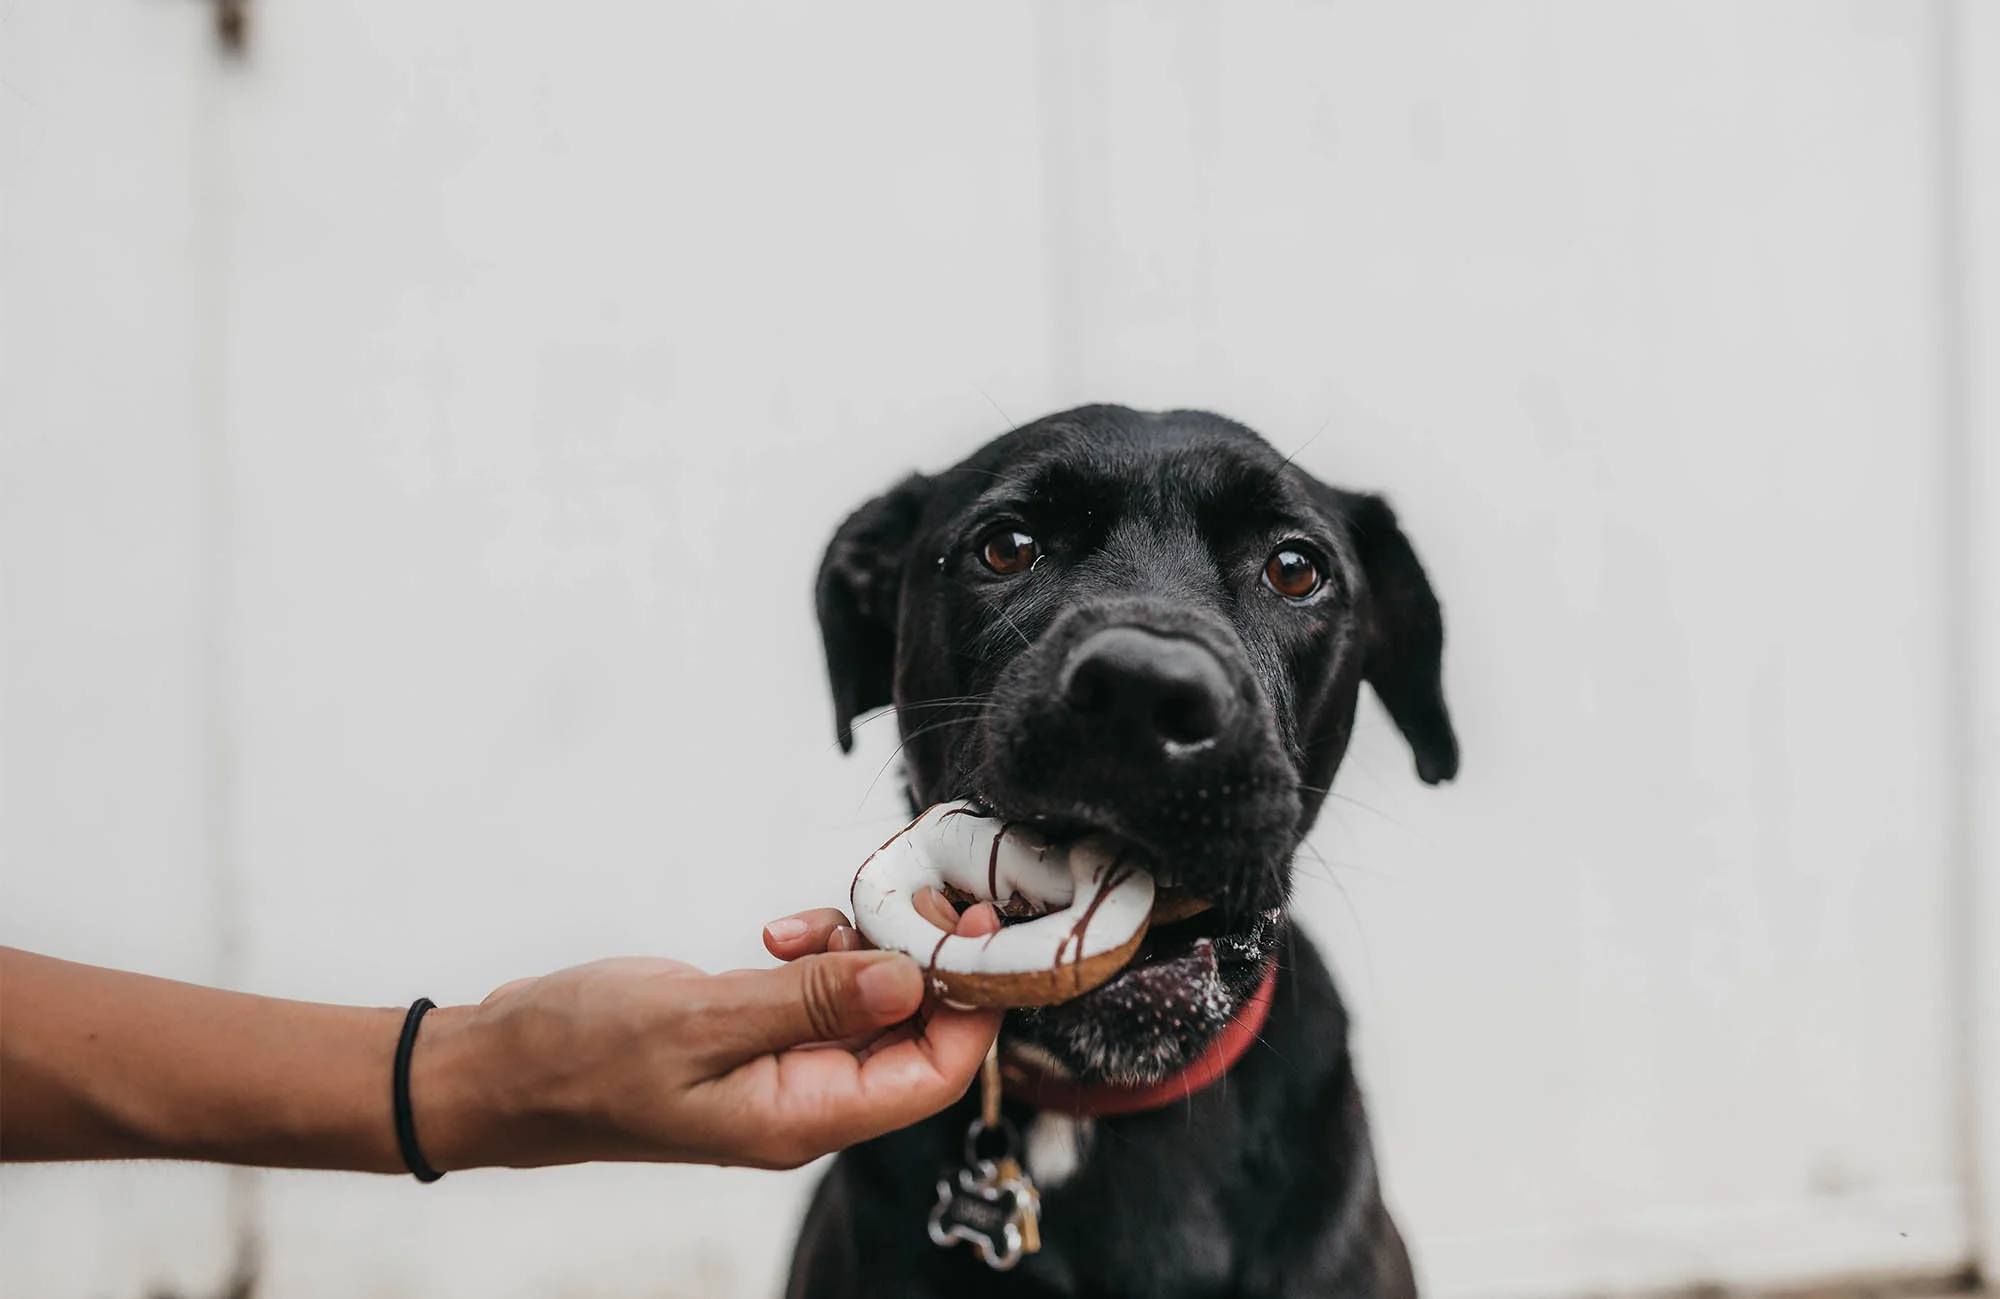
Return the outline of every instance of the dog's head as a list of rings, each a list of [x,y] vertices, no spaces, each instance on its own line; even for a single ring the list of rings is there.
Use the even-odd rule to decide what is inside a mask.
[[[1434,784],[1456,773],[1457,745],[1441,694],[1442,618],[1426,577],[1385,501],[1318,483],[1245,427],[1204,412],[1143,413],[1101,405],[1054,415],[1004,435],[943,474],[912,477],[855,512],[832,539],[818,579],[818,606],[843,748],[862,712],[894,703],[915,805],[963,797],[1050,835],[1105,830],[1144,849],[1162,883],[1177,883],[1217,904],[1209,911],[1150,933],[1139,958],[1103,988],[1063,1005],[1010,1014],[1008,1040],[1039,1047],[1082,1081],[1155,1081],[1192,1060],[1257,986],[1280,941],[1294,849],[1316,816],[1348,742],[1360,683],[1369,682],[1412,747],[1421,779]]]

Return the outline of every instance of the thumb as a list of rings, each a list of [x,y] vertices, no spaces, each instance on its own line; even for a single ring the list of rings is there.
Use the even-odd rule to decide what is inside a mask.
[[[733,971],[713,977],[713,1014],[702,1053],[734,1063],[762,1054],[817,1042],[832,1042],[876,1032],[915,1015],[923,1000],[925,980],[921,969],[908,956],[895,952],[870,950],[810,955],[774,969]]]

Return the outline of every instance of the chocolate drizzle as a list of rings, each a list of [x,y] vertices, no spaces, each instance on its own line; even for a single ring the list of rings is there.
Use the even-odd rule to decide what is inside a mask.
[[[1103,902],[1132,872],[1125,864],[1129,850],[1121,849],[1102,878],[1098,891],[1067,935],[1058,943],[1052,968],[1059,968],[1063,963],[1063,952],[1066,947],[1071,948],[1072,954],[1069,963],[1073,968],[1081,964],[1086,930],[1090,922]]]
[[[993,837],[989,854],[988,871],[988,897],[997,903],[999,899],[997,884],[997,859],[1005,835],[1010,827],[1010,823],[1003,821]]]
[[[861,874],[876,857],[912,830],[924,819],[920,815],[887,838],[863,863],[850,883],[849,906],[850,916],[856,911],[854,891]]]
[[[903,949],[919,960],[929,989],[959,1005],[1046,1006],[1065,1001],[1103,982],[1131,959],[1148,929],[1148,919],[1141,916],[1130,934],[1089,955],[1088,934],[1108,895],[1125,890],[1142,871],[1132,859],[1141,850],[1109,841],[1070,860],[1078,845],[1052,845],[1028,828],[981,809],[960,806],[930,809],[888,837],[858,870],[848,892],[857,927],[865,921],[857,901],[863,877],[871,884],[865,923],[885,946]],[[956,927],[937,933],[934,922],[911,929],[912,890],[938,892],[960,914],[983,901],[993,905],[1005,927],[1045,918],[1050,924],[1035,929],[1032,944],[1011,946],[1017,953],[1010,968],[989,969],[984,951],[1008,929],[1000,927],[980,941],[954,946]],[[1041,877],[1034,872],[1009,883],[1008,897],[1002,901],[999,858],[1006,837],[1019,828],[1025,837],[1016,841],[1015,850],[1029,852],[1045,873],[1059,860],[1071,889],[1064,905],[1050,905],[1059,893],[1053,878],[1040,885],[1024,882]],[[973,816],[989,825],[966,836],[940,831],[942,822],[960,814]],[[977,895],[977,835],[988,832],[985,898]],[[1037,967],[1033,951],[1048,944],[1055,940],[1051,965]],[[1066,930],[1055,917],[1065,910],[1072,918]],[[921,828],[908,850],[895,846]],[[1044,902],[1022,894],[1023,887],[1043,896]],[[947,875],[971,878],[963,885],[949,881]],[[942,963],[947,950],[956,954],[950,967]],[[969,967],[956,955],[964,946]]]
[[[939,939],[934,947],[926,964],[925,971],[928,976],[935,973],[937,961],[944,946],[954,934],[952,931],[946,931]]]

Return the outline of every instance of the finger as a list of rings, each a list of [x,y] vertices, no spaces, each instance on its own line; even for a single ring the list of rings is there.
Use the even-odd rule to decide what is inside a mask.
[[[998,911],[991,902],[981,902],[969,908],[956,920],[956,934],[966,937],[982,937],[998,932],[1002,926]]]
[[[783,960],[793,960],[805,955],[826,950],[829,937],[837,929],[848,924],[846,915],[835,908],[817,908],[768,922],[763,931],[764,945],[771,954]]]
[[[863,1099],[872,1105],[896,1102],[917,1108],[890,1126],[899,1128],[957,1100],[970,1087],[998,1033],[1004,1012],[997,1010],[958,1010],[941,1006],[925,1021],[922,1031],[877,1052],[862,1068]]]
[[[912,897],[912,904],[915,910],[933,925],[948,933],[954,931],[960,914],[942,891],[936,887],[928,886],[916,891]]]
[[[844,1051],[791,1051],[760,1059],[713,1083],[719,1094],[731,1096],[731,1108],[758,1114],[771,1141],[770,1162],[789,1165],[901,1128],[946,1108],[963,1096],[973,1081],[998,1030],[1002,1012],[940,1010],[920,1033],[892,1035],[861,1058]]]
[[[839,1041],[878,1031],[912,1016],[922,1004],[925,977],[914,961],[902,954],[870,950],[808,955],[776,969],[734,971],[707,979],[689,1038],[694,1051],[713,1066],[726,1069],[760,1054],[816,1042]]]
[[[871,946],[838,909],[822,908],[802,912],[768,923],[763,930],[764,945],[771,954],[786,961],[813,953],[864,950]],[[913,906],[937,927],[969,936],[983,936],[997,931],[1000,923],[996,910],[988,902],[976,905],[960,916],[940,889],[926,888],[913,897]]]

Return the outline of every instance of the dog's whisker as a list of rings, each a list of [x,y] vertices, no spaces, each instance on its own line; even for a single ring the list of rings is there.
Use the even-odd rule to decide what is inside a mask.
[[[1265,1031],[1260,1030],[1253,1038],[1254,1043],[1276,1057],[1296,1077],[1304,1077],[1295,1062],[1271,1044]]]
[[[1002,419],[1007,429],[1012,429],[1019,426],[984,388],[976,383],[972,385],[974,389],[993,409]]]
[[[1331,423],[1332,416],[1330,414],[1309,438],[1291,453],[1284,458],[1282,464],[1286,466],[1292,465],[1298,456],[1311,446],[1324,433]]]
[[[1342,870],[1384,879],[1401,879],[1394,872],[1363,865],[1349,860],[1338,858],[1328,858],[1315,846],[1303,840],[1300,847],[1310,852],[1314,859],[1329,873],[1336,870]]]
[[[1313,880],[1317,882],[1323,879],[1327,883],[1334,883],[1329,863],[1315,851],[1314,855],[1315,863],[1319,868],[1319,872],[1315,874],[1302,871],[1300,877]]]
[[[865,805],[882,777],[896,760],[903,755],[908,745],[916,739],[952,727],[983,721],[981,714],[967,717],[949,718],[919,727],[903,736],[871,780],[858,806]]]
[[[902,719],[895,708],[886,708],[854,721],[849,729],[851,735],[888,718]],[[944,701],[933,701],[929,704],[911,705],[912,711],[928,706],[951,707],[984,707],[987,701],[981,697],[969,696],[962,700]],[[839,747],[841,740],[837,737],[827,743],[826,748],[831,750]]]
[[[1423,837],[1413,826],[1392,814],[1345,793],[1331,788],[1312,785],[1304,782],[1297,782],[1293,787],[1300,793],[1321,795],[1367,812],[1400,829]]]
[[[931,701],[924,703],[907,705],[903,710],[887,709],[873,714],[854,723],[852,730],[857,730],[886,718],[895,718],[900,721],[905,720],[904,713],[919,713],[931,709],[942,710],[964,708],[983,710],[991,702],[982,697],[969,696],[959,700]],[[963,718],[954,718],[949,720],[966,720]]]
[[[1015,622],[1005,609],[997,609],[999,616],[1020,638],[1024,645],[1032,647],[1033,642],[1021,628]]]
[[[1373,964],[1372,947],[1366,935],[1359,910],[1346,886],[1329,870],[1326,877],[1340,899],[1354,927],[1354,932],[1361,945],[1368,979],[1371,990],[1376,985],[1376,971]]]

